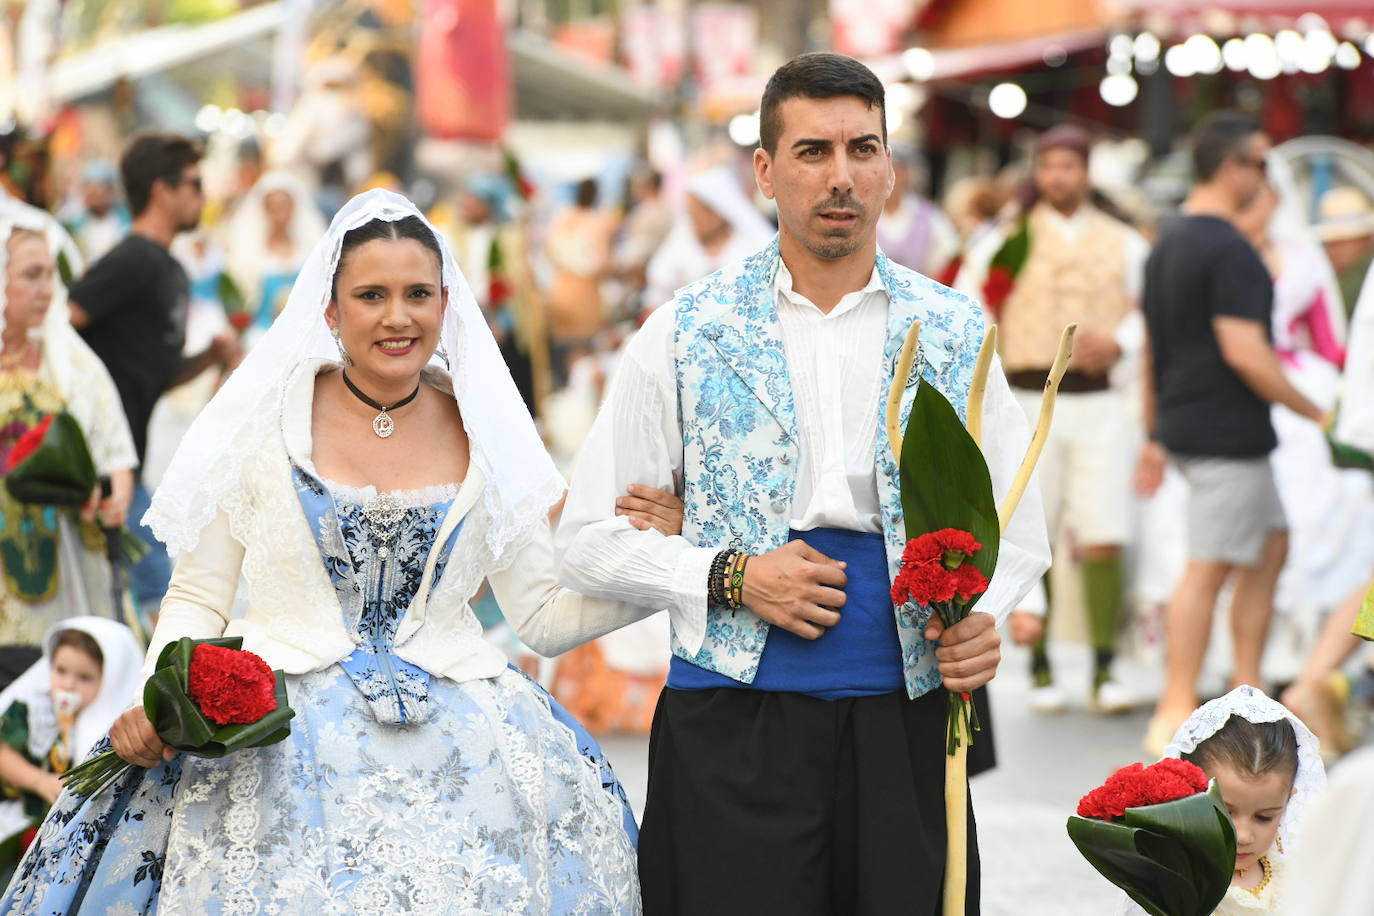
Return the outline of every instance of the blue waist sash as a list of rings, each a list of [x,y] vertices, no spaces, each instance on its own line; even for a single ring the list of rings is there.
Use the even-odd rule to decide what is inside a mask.
[[[700,667],[675,655],[671,659],[667,687],[682,690],[733,688],[800,693],[826,700],[891,693],[904,690],[902,653],[896,627],[884,540],[881,534],[826,528],[802,532],[792,531],[788,540],[800,539],[830,558],[847,562],[846,604],[840,611],[840,621],[815,640],[808,640],[775,626],[770,629],[754,683],[746,684]]]

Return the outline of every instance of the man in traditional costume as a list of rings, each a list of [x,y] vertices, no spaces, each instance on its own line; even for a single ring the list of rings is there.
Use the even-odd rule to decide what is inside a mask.
[[[894,608],[890,589],[906,541],[896,465],[881,419],[900,350],[912,321],[922,322],[920,354],[902,400],[904,417],[920,384],[936,384],[963,418],[985,324],[977,303],[887,259],[876,247],[875,226],[894,181],[885,128],[883,86],[865,66],[847,57],[823,53],[799,56],[774,73],[763,96],[755,171],[760,191],[777,201],[781,232],[764,250],[677,291],[632,340],[582,454],[558,535],[562,581],[585,593],[668,610],[673,630],[670,674],[653,726],[648,797],[639,854],[646,914],[934,914],[939,912],[946,845],[944,799],[946,689],[968,692],[992,679],[1000,656],[995,627],[1048,567],[1049,553],[1038,493],[1028,498],[1002,538],[998,568],[975,614],[946,631],[917,605]],[[984,404],[984,444],[996,496],[1007,492],[1027,442],[1025,418],[994,362]],[[686,505],[682,536],[644,535],[617,515],[638,501],[615,501],[632,484],[676,485]],[[967,913],[978,913],[977,843],[971,830]]]
[[[1079,127],[1061,126],[1043,134],[1036,148],[1032,201],[969,255],[956,285],[980,296],[998,318],[1002,360],[1015,396],[1031,419],[1038,415],[1042,392],[1065,324],[1077,323],[1073,360],[1060,386],[1055,420],[1038,468],[1052,540],[1062,523],[1070,528],[1083,551],[1084,594],[1095,658],[1092,698],[1096,709],[1114,712],[1130,705],[1129,693],[1111,676],[1123,601],[1122,547],[1131,527],[1131,457],[1137,441],[1124,390],[1112,387],[1110,372],[1123,352],[1115,335],[1138,305],[1148,245],[1141,236],[1095,201],[1088,170],[1090,139]],[[1017,611],[1012,634],[1032,644],[1033,706],[1043,712],[1061,709],[1065,700],[1053,681],[1046,646],[1048,602]]]

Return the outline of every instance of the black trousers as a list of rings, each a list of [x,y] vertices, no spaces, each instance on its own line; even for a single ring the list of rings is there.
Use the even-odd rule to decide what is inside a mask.
[[[940,916],[946,841],[944,790],[946,697],[942,690],[913,701],[899,693],[828,702],[798,694],[732,689],[689,691],[663,690],[651,734],[648,794],[639,847],[639,868],[646,916]],[[976,836],[970,804],[967,915],[979,914],[979,865]]]

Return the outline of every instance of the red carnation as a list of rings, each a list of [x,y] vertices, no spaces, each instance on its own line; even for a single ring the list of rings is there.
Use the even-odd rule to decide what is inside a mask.
[[[229,313],[228,320],[230,324],[236,331],[243,332],[253,323],[253,316],[247,311],[240,310]]]
[[[990,269],[983,287],[984,303],[987,308],[995,313],[1007,299],[1013,288],[1014,278],[1010,270],[998,264]]]
[[[950,573],[954,579],[956,592],[960,600],[967,602],[976,595],[984,593],[988,587],[988,580],[978,568],[970,563],[964,563]]]
[[[265,662],[254,653],[201,643],[195,646],[188,672],[188,695],[206,717],[218,725],[255,723],[277,708],[275,675]]]
[[[14,470],[21,463],[40,447],[53,421],[53,415],[47,415],[41,422],[27,430],[17,441],[9,454],[7,464],[7,473]]]
[[[1082,798],[1077,810],[1079,816],[1101,820],[1116,820],[1124,817],[1126,809],[1169,802],[1207,791],[1208,784],[1206,774],[1197,766],[1189,762],[1173,758],[1166,758],[1149,767],[1136,763],[1118,770],[1101,786]]]
[[[892,589],[893,604],[902,605],[911,602],[926,605],[951,601],[955,596],[957,585],[954,575],[935,559],[903,565],[897,576]]]

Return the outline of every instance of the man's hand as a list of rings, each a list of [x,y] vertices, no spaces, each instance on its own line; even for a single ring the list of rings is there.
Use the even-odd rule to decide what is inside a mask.
[[[752,557],[746,566],[743,593],[744,604],[762,619],[807,639],[816,639],[841,620],[838,610],[845,604],[846,596],[842,590],[847,583],[844,563],[831,559],[799,539],[768,553]]]
[[[1071,367],[1087,374],[1100,375],[1107,373],[1115,364],[1121,355],[1121,349],[1113,336],[1079,328],[1074,336]]]
[[[1013,610],[1010,617],[1010,625],[1013,642],[1019,646],[1031,645],[1039,641],[1044,633],[1044,621],[1041,616],[1028,611]]]
[[[215,334],[210,343],[209,350],[213,363],[227,369],[233,369],[243,360],[244,352],[236,335],[226,332]]]
[[[973,611],[968,617],[946,630],[938,616],[933,614],[925,632],[926,639],[941,642],[936,654],[945,687],[952,692],[966,693],[985,685],[993,679],[1000,661],[1000,637],[996,630],[994,617],[984,612]]]
[[[1143,498],[1152,498],[1163,482],[1167,465],[1167,456],[1162,444],[1152,440],[1147,440],[1142,447],[1133,477],[1133,483],[1136,493]]]
[[[110,731],[112,746],[118,756],[130,764],[150,768],[165,760],[171,760],[177,753],[174,749],[164,744],[146,714],[142,705],[128,710],[119,717]]]
[[[627,495],[618,499],[616,503],[616,515],[627,517],[631,525],[641,531],[655,529],[666,536],[681,535],[684,512],[684,503],[669,491],[632,483],[627,488]]]

